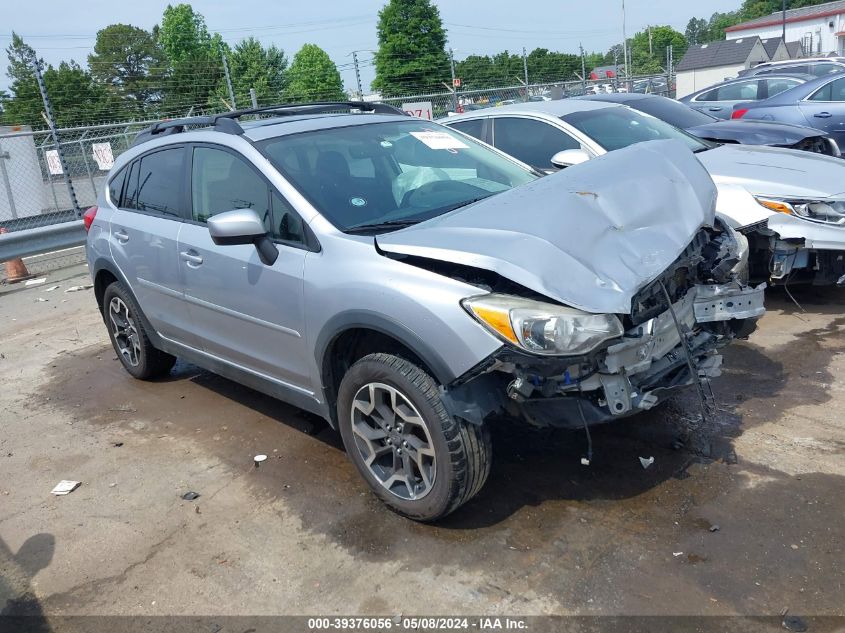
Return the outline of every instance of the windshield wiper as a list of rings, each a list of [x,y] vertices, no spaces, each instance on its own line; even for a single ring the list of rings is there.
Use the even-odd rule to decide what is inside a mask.
[[[358,225],[346,228],[344,232],[351,234],[374,232],[385,230],[391,230],[398,229],[417,224],[420,220],[400,219],[392,220]]]
[[[495,194],[490,194],[470,199],[445,207],[441,209],[442,213],[446,213],[469,205],[485,199]]]

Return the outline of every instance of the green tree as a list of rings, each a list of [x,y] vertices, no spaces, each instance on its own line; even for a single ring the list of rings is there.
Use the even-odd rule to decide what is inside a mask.
[[[163,53],[150,32],[132,25],[112,24],[98,32],[93,54],[88,55],[88,64],[93,78],[107,87],[118,99],[121,112],[128,117],[140,117],[144,115],[149,105],[158,99],[163,71]]]
[[[251,37],[238,43],[227,57],[237,107],[247,107],[250,103],[250,87],[255,89],[258,100],[264,103],[276,103],[281,99],[286,87],[288,61],[283,51],[274,45],[264,48],[257,39]],[[217,95],[228,102],[230,98],[224,77],[217,91]]]
[[[581,61],[578,55],[550,51],[542,48],[538,48],[531,51],[527,56],[527,62],[529,78],[529,82],[533,83],[559,81],[574,79],[576,71],[580,73]]]
[[[456,62],[456,76],[460,77],[462,81],[462,87],[465,89],[481,89],[491,87],[494,83],[493,78],[495,74],[493,63],[491,58],[486,55],[471,55],[463,60]]]
[[[706,19],[693,17],[689,21],[686,27],[684,34],[689,45],[695,45],[705,43],[709,41],[708,36],[708,23]]]
[[[428,0],[390,0],[379,12],[379,22],[377,27],[379,47],[375,57],[376,76],[371,86],[385,95],[401,95],[433,90],[443,90],[442,82],[450,80],[450,64],[448,55],[445,51],[446,37],[438,9]]]
[[[18,34],[13,32],[11,42],[6,51],[8,59],[7,76],[11,81],[9,88],[11,94],[7,94],[2,100],[5,122],[12,124],[22,124],[43,127],[43,120],[40,114],[43,108],[42,101],[33,70],[34,64],[40,61],[35,52]]]
[[[119,118],[118,102],[109,95],[104,85],[94,81],[90,73],[72,60],[68,62],[61,62],[57,69],[49,65],[43,73],[44,83],[50,99],[56,123],[59,127],[66,127],[95,124],[111,121]]]
[[[632,74],[653,74],[665,71],[667,47],[671,45],[673,49],[673,55],[675,59],[681,59],[688,47],[687,40],[683,34],[676,31],[669,26],[651,26],[635,34],[630,42],[632,67]]]
[[[287,100],[292,102],[344,100],[347,98],[339,72],[336,66],[325,51],[315,44],[305,44],[295,55],[288,71],[288,81],[285,93]]]
[[[203,107],[209,105],[219,108],[221,104],[214,97],[223,74],[222,55],[229,50],[219,34],[212,35],[208,30],[203,16],[194,11],[190,4],[180,4],[175,6],[168,5],[164,12],[161,25],[156,34],[158,43],[162,48],[168,67],[161,91],[162,111],[166,114],[179,114],[193,106]]]

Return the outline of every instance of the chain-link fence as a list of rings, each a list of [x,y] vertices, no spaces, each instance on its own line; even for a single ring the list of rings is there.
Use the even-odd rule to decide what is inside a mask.
[[[381,102],[401,107],[407,104],[431,104],[430,117],[436,119],[454,112],[461,112],[484,107],[498,106],[527,101],[536,101],[557,99],[594,94],[625,92],[635,92],[674,97],[674,86],[670,77],[665,74],[620,79],[616,78],[597,80],[525,84],[479,89],[461,89],[425,94],[410,94],[405,96],[380,99]],[[419,112],[421,116],[428,118],[429,112]]]
[[[129,147],[137,132],[153,123],[148,121],[63,129],[58,131],[60,143],[56,145],[52,133],[47,130],[34,131],[26,126],[0,127],[0,228],[8,233],[78,220],[80,211],[95,204],[114,159]],[[30,272],[38,272],[82,261],[81,249],[69,249],[36,256],[25,261]],[[68,179],[59,158],[59,150],[63,153]],[[5,267],[0,266],[0,279],[5,278]],[[72,187],[79,209],[73,207]]]

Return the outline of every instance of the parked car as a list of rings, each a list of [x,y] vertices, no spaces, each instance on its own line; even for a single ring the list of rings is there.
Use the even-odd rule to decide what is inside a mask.
[[[845,74],[836,74],[813,80],[762,101],[743,103],[734,106],[732,119],[776,121],[811,126],[825,131],[836,141],[840,148],[845,147]]]
[[[703,89],[680,98],[680,102],[721,119],[730,119],[733,108],[737,103],[759,100],[763,100],[815,78],[813,75],[787,75],[779,73],[761,76],[747,77],[725,81]]]
[[[752,281],[770,280],[781,284],[790,280],[822,284],[845,283],[845,162],[838,158],[779,148],[727,144],[719,145],[699,139],[660,120],[622,105],[577,99],[537,104],[522,104],[450,119],[445,124],[482,140],[545,172],[584,162],[596,157],[650,139],[678,139],[693,151],[715,181],[719,191],[717,209],[732,225],[748,236],[751,250],[750,271]]]
[[[765,62],[751,68],[741,71],[738,76],[743,77],[774,73],[791,73],[808,74],[818,77],[845,71],[845,57],[817,57]]]
[[[545,178],[507,155],[440,125],[409,117],[388,106],[352,102],[264,108],[155,124],[116,160],[97,205],[85,213],[88,264],[94,280],[94,293],[119,360],[131,375],[142,380],[166,374],[179,357],[321,416],[340,432],[349,457],[376,495],[395,511],[413,519],[434,520],[454,510],[481,490],[491,466],[489,417],[495,414],[541,426],[584,427],[650,409],[671,390],[719,373],[719,348],[751,329],[762,312],[762,291],[743,284],[744,239],[714,217],[715,186],[699,162],[677,141],[659,142],[602,158],[583,168]],[[247,123],[248,113],[265,117]]]
[[[699,138],[718,143],[734,143],[750,145],[763,145],[808,151],[837,157],[841,155],[840,147],[826,132],[805,126],[773,122],[742,120],[721,120],[687,106],[673,99],[657,95],[630,94],[628,95],[601,95],[582,97],[590,100],[623,104],[641,112],[654,116],[678,128],[683,129]]]

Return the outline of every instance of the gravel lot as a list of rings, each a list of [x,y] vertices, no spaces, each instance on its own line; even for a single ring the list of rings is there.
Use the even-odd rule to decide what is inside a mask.
[[[724,375],[713,384],[720,412],[706,423],[699,422],[696,400],[688,395],[637,418],[594,430],[594,464],[582,467],[583,433],[533,431],[517,425],[494,428],[494,469],[482,494],[437,526],[415,524],[390,513],[369,493],[344,455],[339,437],[318,419],[181,362],[168,379],[153,383],[136,382],[123,371],[110,346],[90,290],[66,293],[68,287],[88,282],[84,266],[52,273],[45,285],[0,293],[0,610],[69,614],[157,615],[168,614],[546,614],[777,615],[785,608],[805,616],[844,615],[845,458],[845,291],[794,288],[804,314],[781,292],[773,291],[758,333],[727,350]],[[63,498],[49,492],[62,479],[81,480],[82,486]],[[271,457],[257,470],[251,460],[258,452]],[[654,456],[654,464],[645,471],[638,458]],[[201,494],[194,502],[180,499],[187,490]]]

